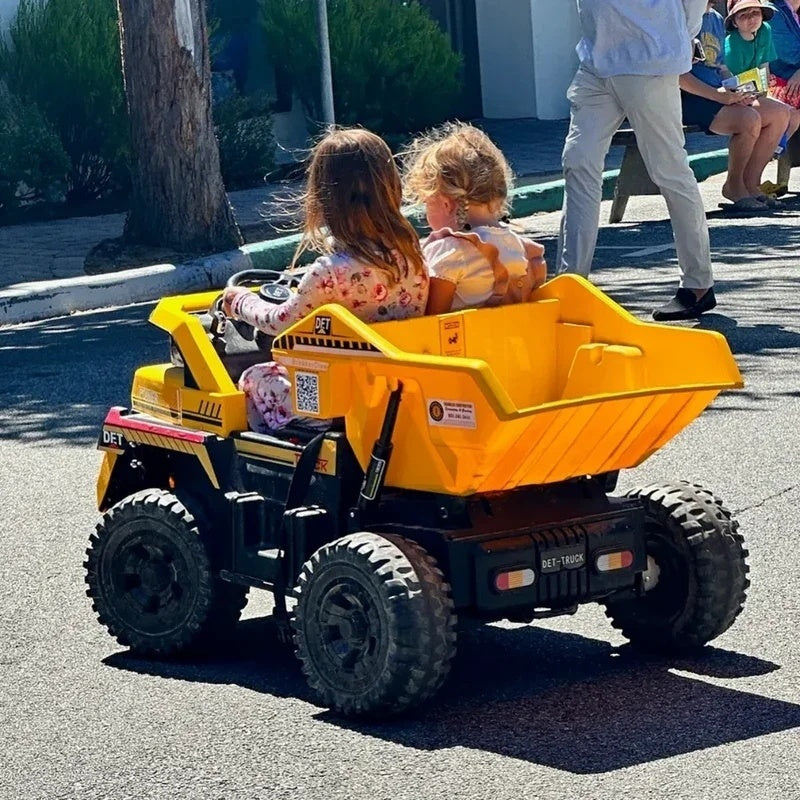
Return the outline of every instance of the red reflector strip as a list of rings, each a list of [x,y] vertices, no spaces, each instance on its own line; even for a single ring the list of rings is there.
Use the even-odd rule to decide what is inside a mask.
[[[504,591],[522,588],[532,585],[535,580],[535,572],[531,569],[523,569],[500,573],[495,578],[495,588],[499,591]]]
[[[603,572],[626,568],[631,566],[633,562],[633,552],[627,550],[618,552],[604,554],[596,558],[596,566],[598,571]]]
[[[189,442],[200,443],[205,441],[208,434],[192,431],[186,429],[164,425],[143,420],[134,416],[120,414],[120,407],[113,407],[108,413],[104,423],[124,428],[162,435],[171,438]]]

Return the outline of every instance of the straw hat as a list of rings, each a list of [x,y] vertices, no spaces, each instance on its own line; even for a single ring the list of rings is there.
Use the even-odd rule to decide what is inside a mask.
[[[767,21],[771,19],[775,12],[775,8],[771,5],[760,0],[728,0],[728,13],[725,19],[725,27],[728,32],[734,30],[733,18],[738,13],[748,8],[761,8],[763,20]]]

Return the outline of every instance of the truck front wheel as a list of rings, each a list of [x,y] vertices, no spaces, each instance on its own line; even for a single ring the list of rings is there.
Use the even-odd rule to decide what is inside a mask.
[[[432,557],[417,544],[398,536],[357,533],[339,539],[317,550],[303,567],[295,592],[298,600],[293,617],[297,655],[316,699],[322,704],[348,716],[391,716],[417,706],[435,693],[446,679],[455,650],[455,616],[449,588]]]
[[[226,583],[214,574],[204,536],[208,535],[205,528],[176,495],[161,489],[146,489],[123,499],[106,512],[90,540],[85,564],[87,591],[99,620],[120,643],[139,655],[165,657],[211,645],[232,631],[246,602],[247,587]]]

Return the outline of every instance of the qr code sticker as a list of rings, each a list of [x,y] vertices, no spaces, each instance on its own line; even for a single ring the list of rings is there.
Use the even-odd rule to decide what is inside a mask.
[[[298,413],[319,414],[319,376],[313,373],[299,372],[295,372],[295,406]]]

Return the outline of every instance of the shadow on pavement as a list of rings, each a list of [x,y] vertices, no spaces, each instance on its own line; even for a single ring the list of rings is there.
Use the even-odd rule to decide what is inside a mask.
[[[725,336],[734,354],[756,354],[766,350],[800,349],[800,331],[788,329],[781,325],[773,323],[740,324],[736,319],[722,314],[711,312],[702,316],[695,327],[699,329],[717,331]]]
[[[95,443],[102,421],[112,405],[129,405],[131,383],[135,368],[143,363],[156,363],[168,359],[167,335],[146,322],[152,306],[144,305],[112,311],[78,315],[50,320],[30,326],[0,329],[0,438],[45,445],[56,439],[78,446]]]
[[[330,711],[319,712],[319,721],[419,750],[435,750],[461,747],[486,751],[578,774],[602,773],[785,730],[800,726],[800,706],[708,682],[699,676],[728,681],[763,675],[779,669],[778,664],[710,646],[697,657],[667,661],[640,655],[628,646],[614,647],[605,641],[535,627],[505,628],[486,626],[464,632],[459,642],[459,651],[451,677],[436,700],[418,715],[380,724],[342,719]],[[120,652],[103,660],[108,666],[146,674],[187,681],[236,684],[252,690],[282,697],[310,697],[297,663],[287,648],[277,644],[269,617],[241,622],[236,645],[225,660],[181,664],[143,661]]]

